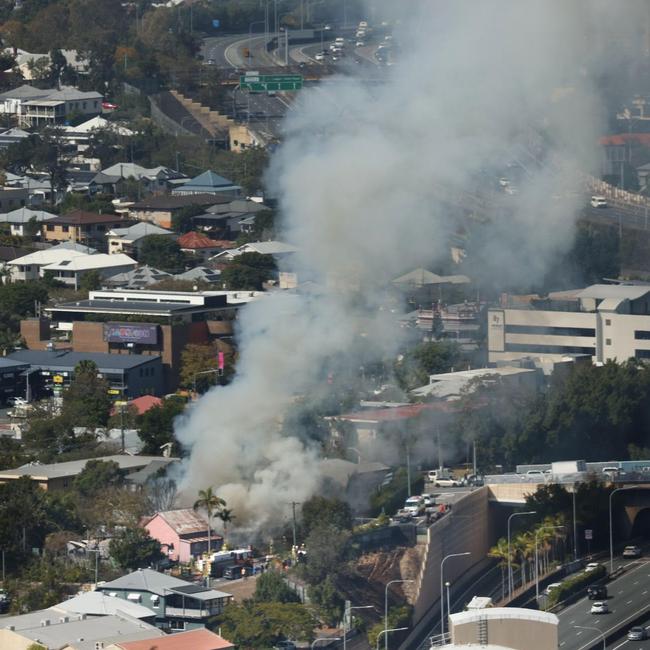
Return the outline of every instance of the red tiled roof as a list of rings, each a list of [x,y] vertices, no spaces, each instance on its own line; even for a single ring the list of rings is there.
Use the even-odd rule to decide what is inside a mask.
[[[620,134],[603,136],[599,138],[599,144],[602,146],[622,146],[628,143],[634,142],[646,146],[650,146],[650,133],[626,133]]]
[[[47,224],[52,224],[83,225],[92,224],[115,223],[126,220],[121,215],[111,214],[100,214],[79,210],[75,210],[49,220]]]
[[[128,406],[133,406],[137,410],[137,414],[141,415],[146,412],[154,406],[158,406],[162,404],[162,399],[151,395],[145,395],[130,401]]]
[[[200,233],[194,232],[188,232],[178,238],[177,242],[181,249],[219,248],[217,243],[208,237]]]
[[[114,643],[116,647],[122,650],[156,650],[223,650],[235,647],[234,645],[216,634],[204,628],[166,635],[162,637],[155,637],[134,641],[126,641]]]

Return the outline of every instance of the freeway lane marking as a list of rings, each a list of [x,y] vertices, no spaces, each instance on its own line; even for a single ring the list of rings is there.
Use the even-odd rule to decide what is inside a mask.
[[[577,632],[576,635],[576,636],[580,636],[582,634],[582,630],[581,630]]]
[[[642,592],[642,595],[645,595],[649,592],[646,590]]]
[[[564,641],[563,640],[560,644],[560,647],[564,646],[566,642]]]
[[[571,625],[575,623],[575,619],[569,622],[570,625],[571,623]]]
[[[643,613],[647,611],[649,605],[646,606],[638,610],[616,624],[612,627],[606,630],[601,633],[605,637],[615,629],[623,627],[625,623],[639,616]],[[576,650],[584,650],[592,645],[597,639],[596,639],[584,645]]]
[[[632,584],[637,585],[639,584],[639,581],[636,581]]]
[[[616,593],[620,594],[618,595],[623,594],[623,590],[621,590]]]
[[[630,600],[625,603],[628,605],[630,604],[634,601]]]
[[[627,643],[627,640],[625,641],[614,648],[611,650],[617,650],[623,646]]]

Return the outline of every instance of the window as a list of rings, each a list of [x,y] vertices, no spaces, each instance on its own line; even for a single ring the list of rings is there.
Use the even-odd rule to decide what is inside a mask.
[[[635,333],[635,339],[640,340],[650,340],[650,331],[644,330],[636,330]]]
[[[557,345],[546,345],[520,344],[506,343],[506,351],[529,353],[565,354],[582,354],[595,355],[596,352],[594,347],[584,347]]]
[[[52,225],[48,225],[47,224],[46,229],[49,232],[53,232],[54,230],[54,226]]]
[[[141,594],[139,593],[129,593],[127,596],[127,600],[136,602],[140,602],[141,600]]]
[[[87,105],[87,102],[83,102],[82,107],[83,105],[83,109],[86,109]]]
[[[611,346],[611,338],[610,340],[609,338],[605,340],[605,344],[609,346],[610,344]]]
[[[650,359],[650,350],[635,350],[635,358],[640,359]]]
[[[521,334],[550,335],[561,336],[584,337],[595,337],[595,328],[565,327],[542,326],[530,325],[506,325],[505,329],[506,333]]]
[[[612,325],[611,324],[611,319],[606,319],[605,321],[605,325],[608,326]]]
[[[66,233],[69,232],[69,226],[65,225],[63,226],[62,227],[62,232]]]

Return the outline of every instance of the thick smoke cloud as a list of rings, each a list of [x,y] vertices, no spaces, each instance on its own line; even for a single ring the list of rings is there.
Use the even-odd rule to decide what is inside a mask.
[[[457,229],[459,213],[466,222],[484,209],[494,217],[481,231],[481,266],[475,271],[498,282],[516,276],[521,283],[538,281],[556,255],[571,247],[576,212],[585,202],[576,171],[596,169],[595,143],[603,118],[592,80],[610,53],[600,40],[595,47],[588,38],[604,25],[620,25],[606,3],[535,0],[524,2],[400,2],[406,9],[393,39],[402,46],[398,63],[387,71],[387,83],[367,85],[359,78],[341,78],[303,92],[287,117],[285,142],[273,159],[267,183],[280,200],[284,238],[300,248],[290,263],[291,269],[315,282],[319,289],[306,295],[271,294],[241,310],[237,334],[240,352],[236,377],[230,385],[213,389],[198,402],[177,428],[178,439],[192,451],[183,468],[181,489],[190,501],[199,489],[212,485],[233,509],[241,528],[267,528],[285,520],[291,501],[303,501],[320,489],[319,452],[306,442],[308,435],[287,436],[280,432],[283,415],[296,398],[308,399],[324,382],[324,370],[336,357],[353,366],[361,333],[390,357],[399,344],[390,310],[383,309],[385,284],[400,273],[447,257],[449,235]],[[527,167],[514,196],[498,195],[493,186],[498,170],[515,159]]]

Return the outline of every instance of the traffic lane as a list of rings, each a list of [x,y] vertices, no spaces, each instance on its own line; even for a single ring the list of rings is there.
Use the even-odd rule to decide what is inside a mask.
[[[225,50],[232,44],[242,39],[242,35],[232,35],[225,37],[212,37],[204,39],[201,50],[201,54],[206,62],[210,60],[214,61],[217,67],[232,67],[225,57]]]
[[[624,574],[607,585],[609,594],[608,605],[611,613],[596,615],[590,613],[592,601],[585,597],[558,613],[560,646],[564,650],[585,650],[602,638],[600,632],[606,636],[625,623],[633,620],[644,612],[648,606],[650,565],[647,561],[628,563],[629,568]],[[576,629],[576,626],[596,628],[600,633],[594,630]]]
[[[226,60],[231,67],[240,68],[266,67],[277,65],[275,61],[266,51],[266,35],[247,37],[240,37],[227,45],[224,51],[224,56]],[[252,56],[248,57],[244,56],[244,48],[248,48],[249,52]]]

